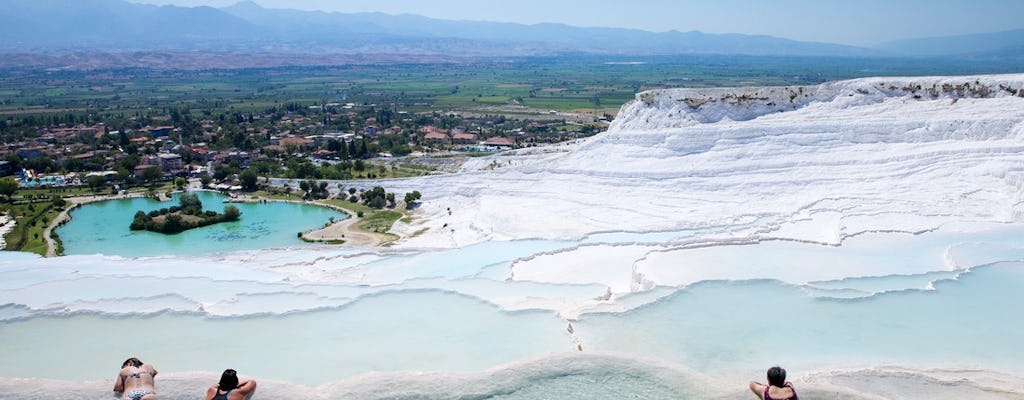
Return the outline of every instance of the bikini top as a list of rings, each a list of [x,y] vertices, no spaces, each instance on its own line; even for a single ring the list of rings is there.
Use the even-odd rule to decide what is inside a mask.
[[[791,386],[790,388],[793,393],[791,397],[786,398],[782,399],[776,399],[779,400],[798,400],[798,397],[796,391]],[[764,394],[764,400],[777,400],[775,399],[774,399],[769,395],[770,385],[765,387]]]
[[[218,387],[217,392],[217,394],[211,399],[214,400],[228,400],[231,390],[227,390],[225,393],[221,394],[220,393],[219,394],[220,390]]]

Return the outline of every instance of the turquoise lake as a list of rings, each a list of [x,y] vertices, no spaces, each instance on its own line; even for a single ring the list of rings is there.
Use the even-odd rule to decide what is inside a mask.
[[[146,212],[178,205],[178,198],[176,194],[172,201],[162,202],[146,198],[138,198],[111,200],[82,205],[71,211],[72,220],[56,230],[64,244],[64,255],[97,254],[137,257],[176,254],[199,254],[215,252],[309,245],[296,236],[300,232],[321,227],[330,222],[332,216],[336,221],[347,218],[346,214],[324,207],[292,203],[273,202],[263,203],[233,203],[242,213],[240,221],[217,224],[172,235],[141,231],[130,231],[129,226],[136,211],[142,210]],[[197,192],[205,210],[223,212],[225,195],[214,192]]]

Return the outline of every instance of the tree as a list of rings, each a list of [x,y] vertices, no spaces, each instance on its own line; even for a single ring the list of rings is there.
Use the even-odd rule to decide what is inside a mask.
[[[130,154],[120,161],[121,167],[128,170],[133,170],[139,164],[140,160],[138,155],[134,154]]]
[[[184,226],[182,223],[182,219],[181,215],[177,214],[169,214],[165,216],[163,227],[161,230],[164,233],[176,233],[180,232],[184,230]]]
[[[375,186],[369,191],[363,193],[362,196],[364,200],[364,203],[372,208],[378,209],[382,208],[386,205],[387,199],[386,193],[384,189],[379,186]]]
[[[142,179],[147,182],[151,182],[163,178],[163,172],[160,168],[155,166],[151,166],[143,170],[142,175]]]
[[[8,202],[9,202],[18,189],[18,184],[16,180],[12,177],[5,177],[0,179],[0,195],[3,195]]]
[[[405,194],[405,198],[404,199],[405,203],[409,204],[414,202],[420,199],[421,198],[421,194],[417,191],[412,191],[414,192],[409,192]]]
[[[152,219],[143,211],[139,210],[134,216],[133,221],[130,226],[130,230],[141,230],[146,229],[146,223]]]
[[[257,188],[258,177],[256,173],[250,169],[245,169],[239,176],[243,190],[248,191],[255,191]]]
[[[212,182],[213,178],[208,174],[205,173],[200,176],[200,181],[203,187],[207,187]]]
[[[226,205],[223,210],[224,216],[224,221],[234,221],[239,219],[241,213],[237,207],[233,205]]]
[[[182,194],[179,198],[179,204],[181,208],[182,213],[189,215],[198,215],[202,213],[203,209],[202,203],[197,194],[193,193]]]
[[[116,177],[118,181],[128,183],[128,179],[129,179],[131,175],[130,171],[122,167],[118,167],[116,170]]]
[[[89,176],[86,180],[88,185],[94,192],[98,192],[102,189],[106,182],[105,177],[97,175],[92,175],[94,176]]]
[[[343,147],[343,143],[335,139],[329,139],[327,143],[327,148],[328,150],[336,153],[340,153],[341,152]]]
[[[359,157],[362,158],[368,158],[369,156],[369,152],[367,146],[367,141],[365,137],[364,137],[360,144],[359,151]]]
[[[347,157],[345,158],[357,158],[358,150],[357,152],[355,141],[353,140],[348,142],[347,151]]]
[[[178,177],[174,179],[174,184],[176,188],[180,190],[184,188],[188,183],[188,182],[185,178],[181,177]]]

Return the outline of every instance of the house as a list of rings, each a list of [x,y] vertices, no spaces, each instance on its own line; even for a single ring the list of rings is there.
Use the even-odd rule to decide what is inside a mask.
[[[211,161],[213,156],[217,152],[211,152],[208,148],[204,147],[193,147],[189,150],[194,159],[199,159],[205,161]]]
[[[88,160],[94,158],[97,154],[93,151],[88,151],[75,155],[71,156],[72,159],[79,160]]]
[[[447,134],[440,132],[435,131],[427,133],[424,137],[424,142],[430,144],[446,144],[449,142]]]
[[[477,143],[476,136],[471,133],[454,133],[452,136],[452,143],[458,145],[469,145]]]
[[[501,148],[510,148],[514,147],[515,143],[514,139],[502,137],[493,137],[485,140],[484,143],[485,146],[491,146]]]
[[[166,173],[173,173],[178,172],[182,170],[182,160],[180,155],[171,153],[161,153],[157,155],[159,164],[158,164],[161,169]]]
[[[42,146],[34,146],[32,147],[26,147],[18,149],[17,152],[18,157],[25,159],[31,159],[43,157],[46,147]]]
[[[311,155],[315,158],[323,160],[329,159],[337,157],[337,153],[326,149],[319,149],[321,150],[314,151]]]
[[[244,168],[248,167],[251,161],[251,156],[248,152],[240,151],[231,151],[226,154],[226,158],[224,160],[226,163],[237,162],[240,167]]]
[[[305,151],[311,149],[314,145],[314,141],[303,137],[284,137],[279,140],[279,145],[286,148],[293,146],[299,151]]]
[[[284,153],[286,150],[283,146],[270,144],[272,145],[267,145],[262,147],[263,152],[266,153],[270,152],[271,153]]]

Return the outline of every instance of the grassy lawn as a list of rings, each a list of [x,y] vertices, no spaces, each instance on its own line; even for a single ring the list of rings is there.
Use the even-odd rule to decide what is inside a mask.
[[[15,228],[8,234],[4,238],[7,245],[5,250],[30,252],[42,255],[46,255],[47,247],[43,233],[48,224],[55,218],[63,208],[55,206],[51,200],[39,200],[31,202],[24,198],[20,199],[16,196],[14,202],[0,205],[0,209],[12,216],[16,222]]]
[[[398,211],[390,210],[375,210],[373,213],[365,214],[363,220],[356,225],[363,230],[379,233],[387,233],[392,225],[398,220],[402,218],[404,214]]]
[[[46,255],[47,247],[43,233],[46,228],[68,205],[59,206],[55,205],[52,199],[56,195],[64,198],[100,195],[110,195],[109,188],[105,188],[99,191],[94,191],[87,187],[60,187],[58,188],[46,188],[20,189],[10,202],[0,203],[0,211],[13,216],[16,223],[16,228],[4,237],[6,244],[5,250],[30,252],[42,255]],[[163,193],[172,188],[170,184],[156,186],[153,193]],[[146,193],[151,190],[143,186],[130,189],[130,193]],[[61,253],[60,239],[55,232],[50,232],[58,244],[57,254]]]
[[[339,199],[330,199],[322,202],[339,207],[349,211],[355,215],[362,215],[361,220],[355,227],[365,231],[379,233],[387,233],[392,225],[398,220],[406,215],[399,211],[387,209],[375,209],[362,204]]]

